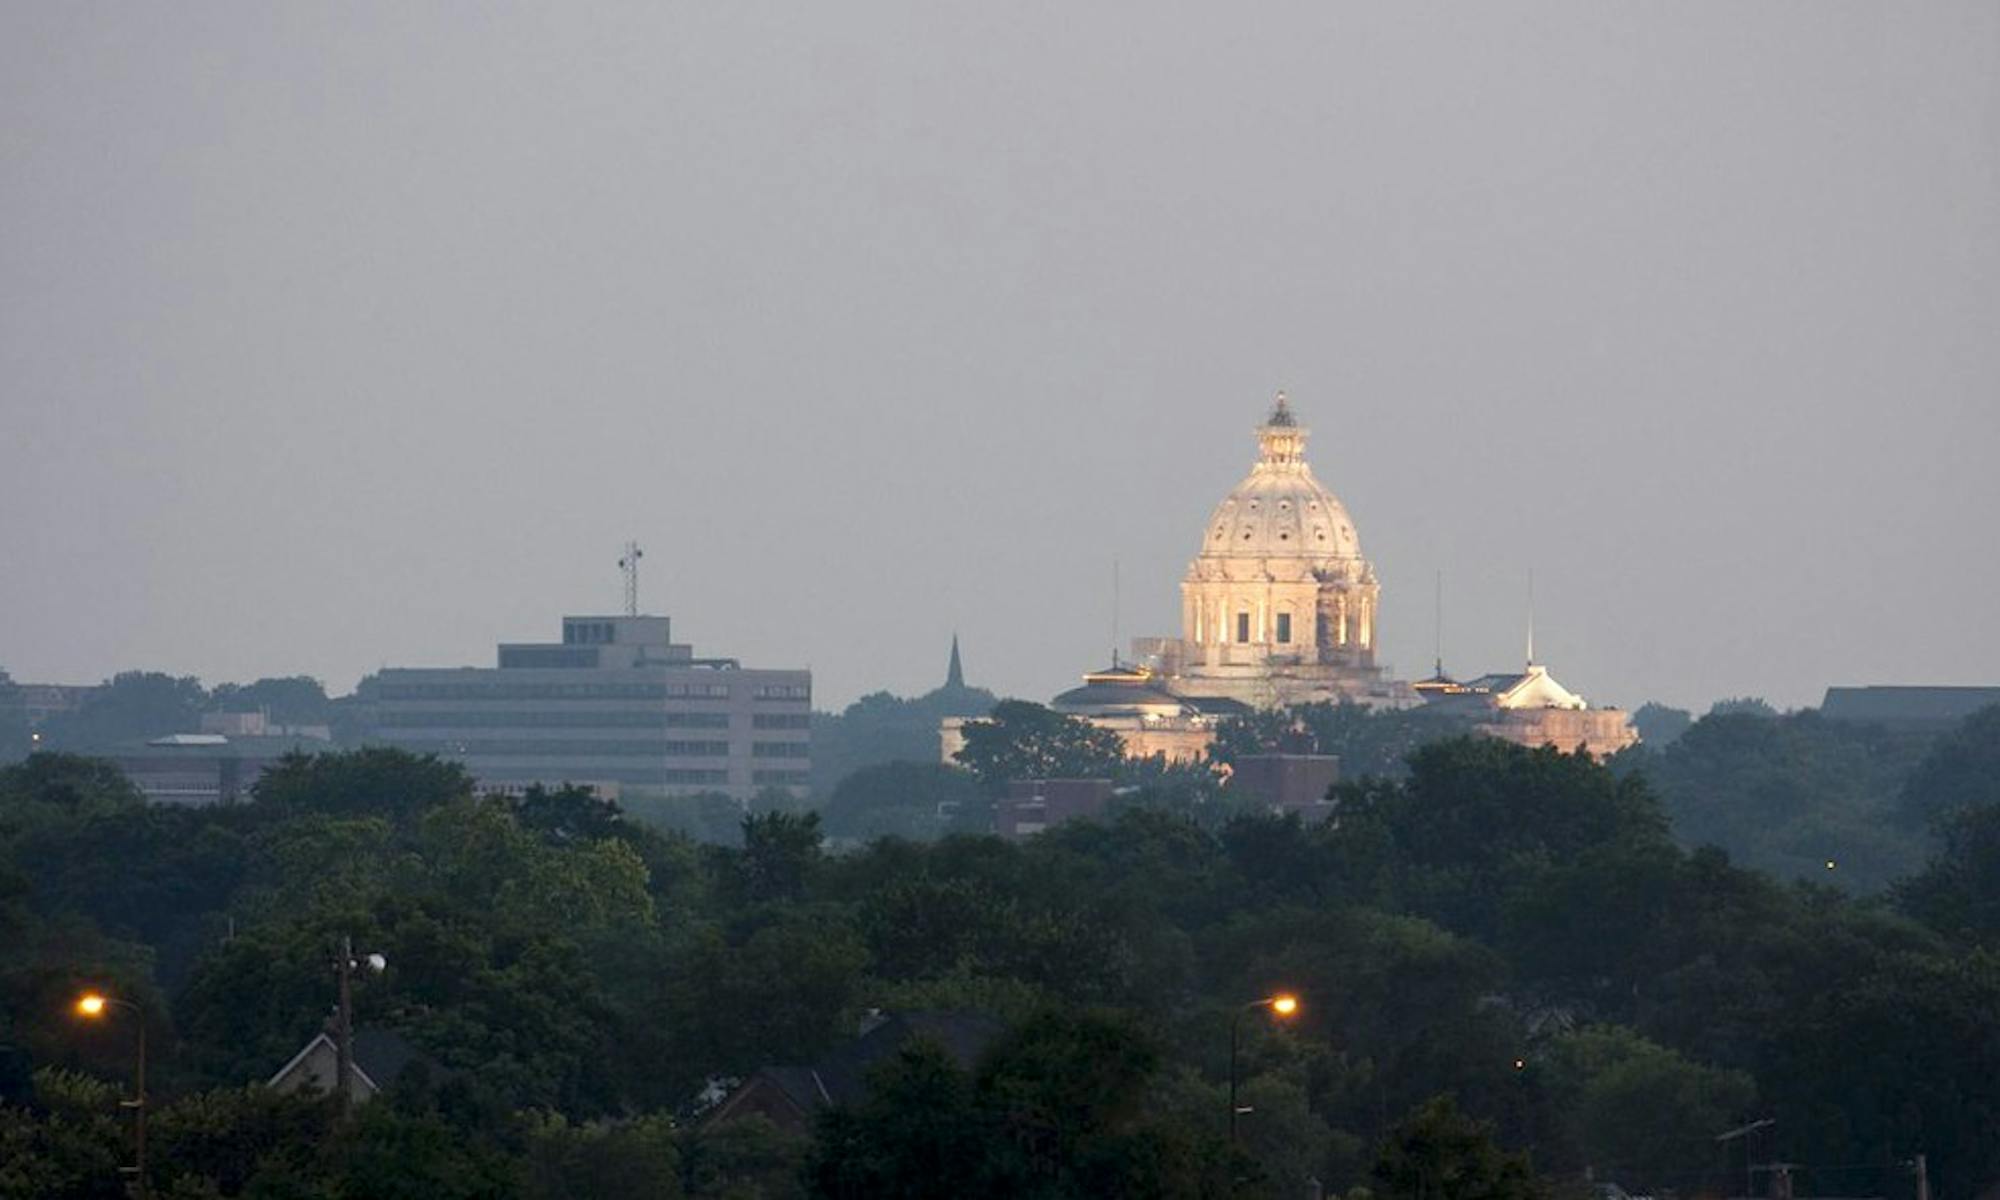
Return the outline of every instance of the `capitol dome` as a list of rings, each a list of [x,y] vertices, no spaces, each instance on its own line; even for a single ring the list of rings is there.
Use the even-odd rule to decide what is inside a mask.
[[[1219,503],[1204,527],[1201,546],[1182,581],[1182,638],[1149,640],[1144,655],[1172,680],[1172,691],[1187,697],[1232,699],[1255,706],[1347,698],[1371,703],[1391,699],[1376,661],[1379,586],[1372,567],[1362,556],[1355,526],[1343,503],[1314,477],[1303,453],[1307,436],[1282,393],[1257,434],[1260,455],[1250,474]]]
[[[1362,553],[1353,522],[1340,500],[1315,478],[1303,454],[1308,431],[1298,425],[1284,394],[1279,393],[1274,409],[1258,434],[1260,458],[1249,475],[1220,502],[1207,522],[1200,558],[1260,559],[1359,560]]]

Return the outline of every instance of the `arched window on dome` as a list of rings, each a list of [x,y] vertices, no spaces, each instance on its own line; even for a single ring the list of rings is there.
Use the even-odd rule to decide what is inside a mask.
[[[1275,641],[1280,644],[1290,644],[1292,640],[1292,613],[1286,609],[1275,614]]]

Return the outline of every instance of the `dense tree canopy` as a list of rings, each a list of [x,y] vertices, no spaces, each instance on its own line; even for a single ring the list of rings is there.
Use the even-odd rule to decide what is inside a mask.
[[[956,758],[992,792],[1015,780],[1115,778],[1125,769],[1124,744],[1116,733],[1034,703],[1010,700],[996,704],[987,719],[968,722],[963,728],[965,743]]]
[[[1940,1200],[1967,1200],[2000,1179],[2000,1049],[1987,1028],[2000,999],[1995,920],[1982,903],[1996,853],[1981,792],[1952,808],[1966,833],[1888,902],[1784,883],[1676,843],[1647,773],[1487,740],[1425,744],[1400,777],[1352,780],[1327,824],[1254,814],[1196,820],[1210,800],[1138,804],[1014,844],[988,836],[887,837],[831,852],[817,816],[770,804],[735,810],[737,845],[698,845],[577,788],[482,798],[457,766],[380,749],[286,761],[241,806],[150,808],[100,762],[45,753],[0,774],[0,1197],[114,1195],[123,1137],[116,1094],[129,1069],[130,1024],[77,1025],[66,1006],[83,983],[111,988],[142,1008],[154,1051],[155,1187],[162,1196],[460,1196],[1296,1196],[1312,1178],[1339,1192],[1525,1200],[1573,1188],[1587,1168],[1636,1192],[1693,1194],[1715,1183],[1714,1132],[1753,1117],[1777,1116],[1772,1156],[1807,1164],[1884,1164],[1852,1187],[1906,1198],[1895,1163],[1926,1152]],[[804,1064],[845,1043],[873,1009],[972,1010],[999,1020],[1007,1033],[970,1066],[918,1041],[880,1065],[866,1095],[798,1135],[755,1121],[703,1125],[704,1089],[770,1064]],[[323,1024],[332,993],[331,957],[342,936],[389,961],[355,986],[358,1022],[402,1034],[424,1063],[354,1117],[256,1087]],[[1226,1136],[1231,1024],[1238,1025],[1239,1146]],[[1283,986],[1305,998],[1289,1022],[1242,1006]],[[882,775],[883,797],[850,794],[850,813],[896,813],[898,779]],[[1938,751],[1940,779],[1973,752],[1975,744]]]

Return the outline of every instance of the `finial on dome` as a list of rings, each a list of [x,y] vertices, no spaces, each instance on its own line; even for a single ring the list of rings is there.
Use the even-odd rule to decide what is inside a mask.
[[[1275,403],[1266,425],[1277,427],[1291,427],[1296,425],[1296,420],[1289,407],[1286,392],[1280,389],[1276,394]]]

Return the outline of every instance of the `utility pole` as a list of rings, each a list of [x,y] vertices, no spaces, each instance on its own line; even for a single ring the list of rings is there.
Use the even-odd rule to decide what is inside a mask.
[[[351,936],[343,935],[337,961],[338,999],[334,1025],[337,1076],[336,1087],[341,1112],[344,1114],[352,1110],[352,1079],[353,1071],[351,979],[353,960]]]
[[[1914,1156],[1914,1168],[1916,1179],[1916,1200],[1930,1200],[1930,1189],[1927,1168],[1927,1154],[1919,1153]]]

